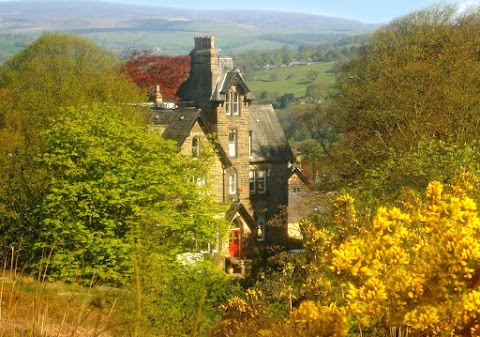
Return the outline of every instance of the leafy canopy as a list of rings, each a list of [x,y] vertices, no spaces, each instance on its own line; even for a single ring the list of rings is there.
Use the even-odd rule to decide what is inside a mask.
[[[175,56],[155,55],[151,52],[147,51],[133,51],[125,64],[126,71],[130,77],[143,91],[147,93],[150,99],[154,99],[156,85],[160,86],[161,93],[164,99],[169,100],[174,100],[179,87],[188,77],[190,69],[190,56]]]
[[[78,36],[62,33],[44,33],[28,47],[3,64],[0,70],[0,87],[9,89],[13,97],[13,101],[16,108],[30,113],[41,112],[50,116],[60,107],[78,107],[96,102],[114,103],[119,102],[127,103],[138,102],[140,98],[136,88],[121,71],[116,57],[89,40]]]
[[[177,154],[175,146],[154,132],[149,132],[145,126],[125,117],[123,110],[107,105],[101,105],[90,108],[67,109],[62,116],[52,120],[48,129],[42,132],[46,147],[36,159],[45,170],[55,173],[49,177],[47,190],[37,209],[42,235],[34,246],[37,250],[53,249],[50,265],[51,273],[66,279],[82,276],[118,281],[128,275],[131,267],[132,234],[137,244],[163,253],[181,251],[194,244],[191,240],[195,235],[199,243],[210,238],[218,230],[212,217],[209,197],[202,193],[190,177],[199,176],[204,168],[192,166],[193,159]]]
[[[349,170],[367,170],[389,156],[391,150],[415,151],[419,140],[448,140],[459,145],[479,138],[480,108],[480,67],[478,46],[480,42],[480,12],[477,8],[460,14],[455,5],[440,4],[396,20],[376,32],[360,49],[358,55],[346,63],[338,74],[338,94],[335,99],[339,119],[338,123],[345,137],[343,152]]]

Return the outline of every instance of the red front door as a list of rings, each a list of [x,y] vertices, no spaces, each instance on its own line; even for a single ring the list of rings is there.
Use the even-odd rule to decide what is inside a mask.
[[[239,228],[235,228],[237,229],[231,229],[230,232],[231,233],[230,240],[229,249],[230,257],[240,257],[241,247],[241,233]]]

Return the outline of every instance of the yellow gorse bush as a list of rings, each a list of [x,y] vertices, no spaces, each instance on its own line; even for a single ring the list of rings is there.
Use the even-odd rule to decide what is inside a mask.
[[[437,182],[428,184],[425,201],[413,206],[409,205],[405,209],[380,207],[372,220],[364,220],[364,226],[370,230],[360,230],[362,220],[357,218],[352,207],[353,199],[345,197],[336,205],[347,205],[347,211],[339,212],[345,229],[339,235],[344,236],[343,240],[335,240],[328,231],[304,224],[313,240],[306,243],[307,254],[314,255],[322,252],[322,258],[311,259],[307,268],[318,278],[317,283],[311,280],[305,283],[312,293],[324,294],[329,290],[325,285],[330,285],[331,294],[326,297],[343,306],[351,324],[361,328],[378,330],[404,326],[412,335],[478,335],[480,320],[480,223],[475,202],[468,197],[463,186],[447,186]],[[323,270],[319,265],[319,261],[329,267]],[[354,222],[349,226],[348,217]],[[317,242],[324,245],[316,248]]]

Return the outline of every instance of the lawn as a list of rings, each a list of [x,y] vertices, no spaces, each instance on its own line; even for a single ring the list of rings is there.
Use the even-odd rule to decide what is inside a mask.
[[[280,96],[287,93],[293,93],[296,98],[300,98],[305,97],[307,87],[313,84],[317,84],[324,85],[326,90],[335,80],[335,75],[331,70],[335,62],[330,62],[326,63],[312,63],[309,65],[274,68],[269,70],[263,69],[252,74],[246,74],[247,85],[254,95],[258,97],[264,90],[271,97]]]

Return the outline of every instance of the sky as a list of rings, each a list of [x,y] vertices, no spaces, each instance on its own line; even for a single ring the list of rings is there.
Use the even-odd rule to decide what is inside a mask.
[[[264,9],[312,13],[329,16],[341,17],[355,19],[369,23],[386,23],[393,19],[410,13],[414,11],[428,7],[442,1],[436,0],[325,0],[240,0],[242,1],[215,0],[137,0],[136,3],[140,2],[171,7],[198,9]],[[461,8],[473,4],[480,4],[480,0],[452,0],[448,3],[457,3]],[[134,0],[123,0],[123,2],[131,2]]]
[[[135,4],[152,4],[169,7],[197,9],[260,9],[289,11],[318,14],[322,15],[355,19],[368,23],[386,23],[395,18],[403,16],[417,10],[422,9],[441,2],[441,0],[292,0],[242,0],[238,1],[224,0],[106,0],[113,2],[123,2]],[[471,5],[480,5],[480,0],[450,0],[449,3],[457,3],[461,8]],[[0,0],[0,10],[2,1],[13,1],[11,0]],[[47,0],[35,0],[41,2]]]

